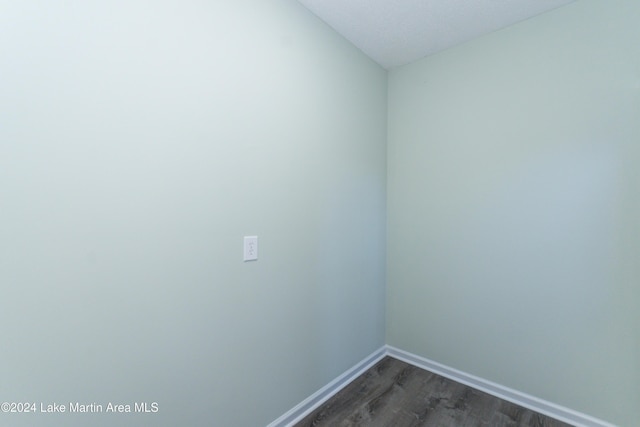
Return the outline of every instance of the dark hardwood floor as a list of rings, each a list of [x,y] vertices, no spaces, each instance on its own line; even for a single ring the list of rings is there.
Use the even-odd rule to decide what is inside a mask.
[[[386,357],[379,362],[297,424],[296,427],[327,426],[365,426],[369,427],[408,426],[467,427],[477,426],[498,427],[534,426],[539,427],[568,427],[569,425],[503,400],[390,357]]]

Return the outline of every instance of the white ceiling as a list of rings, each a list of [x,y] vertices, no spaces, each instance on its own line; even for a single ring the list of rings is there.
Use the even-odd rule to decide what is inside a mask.
[[[547,11],[575,1],[576,0],[297,0],[305,6],[382,66],[388,69],[408,63],[479,36],[505,27]]]

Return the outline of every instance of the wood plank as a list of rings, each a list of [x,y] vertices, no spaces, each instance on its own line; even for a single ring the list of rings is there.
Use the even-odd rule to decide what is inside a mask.
[[[298,423],[295,427],[320,427],[324,426],[357,427],[385,427],[389,426],[408,427],[430,426],[445,427],[569,427],[569,425],[545,416],[406,363],[390,357],[385,357],[338,393]]]

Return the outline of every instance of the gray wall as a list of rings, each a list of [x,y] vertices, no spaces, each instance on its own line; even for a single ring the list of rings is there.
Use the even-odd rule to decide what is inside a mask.
[[[39,426],[63,425],[264,426],[384,344],[386,73],[294,1],[158,1],[58,2],[27,0],[0,3],[0,323],[4,328],[0,353],[0,401],[108,403],[159,402],[157,415],[0,415],[0,424]],[[260,237],[260,261],[242,263],[242,236],[254,234]]]
[[[388,154],[385,150],[387,106],[386,73],[293,1],[111,1],[103,4],[75,1],[60,4],[31,0],[1,3],[0,84],[0,322],[5,327],[0,355],[0,400],[45,403],[158,401],[157,415],[0,415],[12,425],[211,425],[256,426],[270,422],[384,343],[385,155],[389,158],[387,343],[462,370],[622,425],[634,425],[640,394],[640,289],[640,174],[640,60],[637,23],[640,7],[634,0],[607,2],[584,0],[389,73]],[[242,235],[260,235],[260,261],[242,263]]]
[[[637,425],[640,402],[640,262],[640,9],[640,2],[584,0],[390,72],[389,80],[388,165],[388,271],[387,342],[391,345],[530,394],[621,425]]]

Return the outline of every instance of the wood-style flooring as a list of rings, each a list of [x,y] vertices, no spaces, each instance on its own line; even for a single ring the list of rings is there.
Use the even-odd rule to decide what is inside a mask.
[[[569,425],[435,374],[390,357],[385,357],[297,424],[296,427],[347,426],[385,427],[394,426],[475,427],[479,426],[492,427],[568,427]]]

